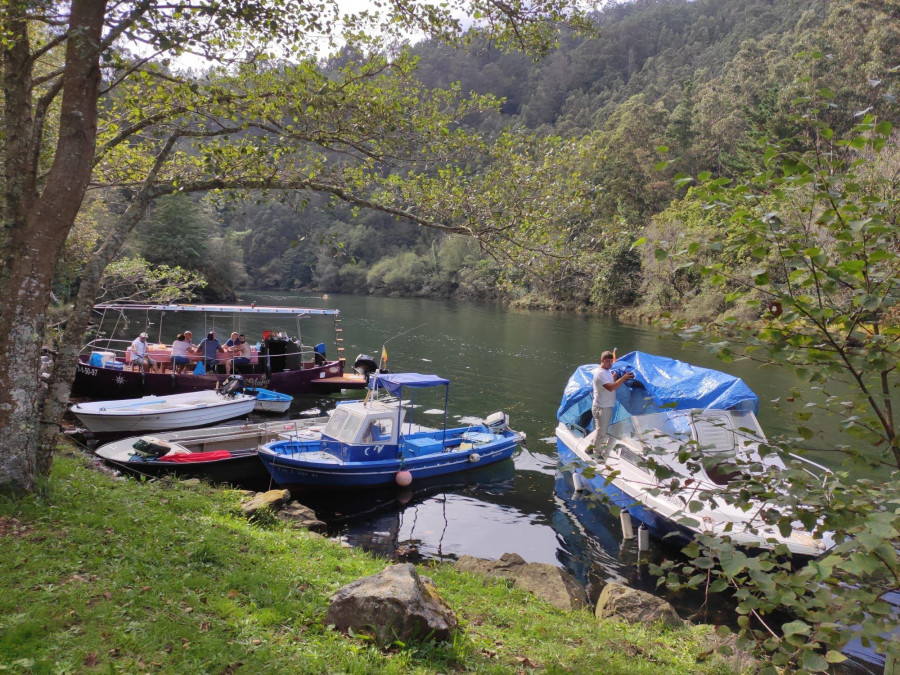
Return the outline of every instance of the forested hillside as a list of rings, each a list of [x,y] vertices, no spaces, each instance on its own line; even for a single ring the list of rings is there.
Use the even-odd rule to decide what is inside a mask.
[[[492,137],[504,129],[522,129],[580,144],[583,160],[578,172],[590,193],[590,211],[557,223],[559,235],[571,240],[568,257],[526,265],[491,256],[474,241],[315,196],[301,202],[263,200],[221,204],[188,227],[200,228],[215,240],[215,295],[228,297],[229,280],[221,280],[224,259],[232,286],[474,298],[498,297],[518,303],[609,311],[684,311],[702,318],[724,311],[721,293],[710,293],[703,280],[654,255],[654,246],[631,246],[642,238],[657,242],[689,228],[698,233],[714,225],[679,175],[733,178],[763,168],[764,144],[780,141],[793,151],[815,150],[801,108],[825,91],[828,101],[815,109],[815,121],[840,137],[859,121],[860,110],[889,121],[895,118],[893,69],[900,61],[898,9],[854,0],[642,0],[614,5],[596,16],[597,36],[562,35],[560,47],[539,61],[483,43],[463,52],[432,41],[415,45],[418,79],[429,88],[452,88],[503,98],[498,112],[470,114],[464,124]],[[158,219],[141,227],[132,244],[146,255],[149,229],[163,227]],[[163,252],[156,261],[177,263]]]

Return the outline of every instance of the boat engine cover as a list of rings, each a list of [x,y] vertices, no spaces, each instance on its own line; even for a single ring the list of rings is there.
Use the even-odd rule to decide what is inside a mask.
[[[486,417],[484,421],[486,427],[495,432],[504,430],[508,428],[509,416],[500,410]]]
[[[243,376],[235,374],[236,375],[229,375],[224,381],[219,391],[219,393],[228,398],[232,398],[238,394],[243,392],[244,388],[244,380]]]
[[[142,436],[133,444],[134,454],[146,458],[159,458],[169,453],[174,447],[165,441],[152,436]]]

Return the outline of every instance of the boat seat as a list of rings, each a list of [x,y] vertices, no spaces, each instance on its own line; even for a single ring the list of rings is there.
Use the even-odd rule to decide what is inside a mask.
[[[694,419],[691,424],[696,439],[699,445],[706,450],[718,453],[733,453],[737,446],[735,434],[729,415],[712,415],[706,414]]]
[[[494,440],[494,434],[483,432],[465,432],[461,435],[464,440],[476,445],[490,442]]]

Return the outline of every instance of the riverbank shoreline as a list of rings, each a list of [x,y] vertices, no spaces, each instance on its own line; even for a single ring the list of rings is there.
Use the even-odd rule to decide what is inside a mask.
[[[597,620],[589,611],[561,611],[505,582],[457,572],[448,564],[419,565],[460,619],[460,629],[449,643],[394,644],[383,650],[363,637],[343,635],[324,624],[330,595],[346,583],[382,571],[390,562],[304,530],[294,530],[276,519],[250,522],[240,513],[241,492],[200,483],[141,482],[92,471],[91,460],[75,450],[57,456],[51,477],[38,494],[19,501],[0,501],[0,538],[7,553],[0,562],[6,590],[0,602],[4,628],[0,635],[0,663],[13,670],[88,671],[98,666],[125,671],[326,672],[535,672],[545,669],[573,672],[729,673],[722,661],[707,661],[703,638],[710,627],[667,628]]]

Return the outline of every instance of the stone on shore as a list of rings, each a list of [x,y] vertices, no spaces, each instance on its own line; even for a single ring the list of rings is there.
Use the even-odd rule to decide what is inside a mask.
[[[254,516],[261,508],[268,508],[275,512],[291,499],[289,490],[278,490],[276,489],[254,495],[250,500],[241,506],[243,513],[249,517]]]
[[[600,619],[609,618],[618,618],[633,623],[653,623],[660,621],[675,628],[685,624],[668,602],[651,594],[613,582],[604,587],[597,602],[595,616]]]
[[[543,563],[528,563],[516,553],[504,553],[498,561],[481,559],[466,555],[462,556],[455,564],[455,568],[460,571],[482,574],[491,577],[502,577],[514,580],[515,587],[528,591],[541,598],[558,608],[566,610],[583,608],[589,605],[586,590],[570,574],[555,566]]]
[[[304,528],[313,532],[324,532],[327,527],[326,523],[318,518],[313,510],[308,507],[297,502],[292,502],[282,507],[276,514],[278,518],[290,523],[294,528]]]
[[[455,614],[437,592],[431,580],[426,577],[420,577],[412,564],[391,565],[380,573],[354,581],[338,590],[332,597],[326,616],[326,622],[345,632],[351,629],[355,632],[373,635],[380,644],[387,645],[396,640],[404,641],[430,639],[438,641],[449,639],[458,625]]]

